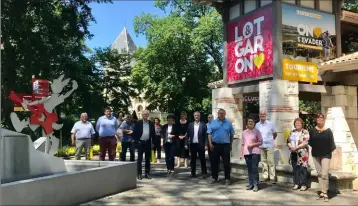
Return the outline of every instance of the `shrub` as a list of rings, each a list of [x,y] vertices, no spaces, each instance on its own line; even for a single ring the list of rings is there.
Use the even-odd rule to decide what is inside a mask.
[[[92,150],[93,148],[93,155],[98,154],[99,154],[100,150],[100,146],[98,145],[93,145]]]

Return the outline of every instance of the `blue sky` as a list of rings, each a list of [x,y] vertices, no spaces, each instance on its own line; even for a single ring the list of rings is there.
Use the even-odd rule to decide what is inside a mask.
[[[113,0],[112,4],[109,3],[105,4],[99,4],[95,3],[91,4],[92,12],[97,22],[98,23],[92,23],[90,27],[90,32],[95,36],[90,40],[85,41],[90,48],[103,47],[110,46],[126,25],[128,31],[133,39],[137,46],[146,46],[146,41],[145,36],[141,35],[137,37],[134,32],[133,25],[133,21],[134,17],[141,14],[142,12],[147,13],[155,14],[161,16],[166,15],[161,10],[153,6],[154,1],[135,1],[137,0],[129,1]]]

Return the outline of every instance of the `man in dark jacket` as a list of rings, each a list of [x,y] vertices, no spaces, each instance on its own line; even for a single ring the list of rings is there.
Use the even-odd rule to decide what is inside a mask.
[[[201,163],[201,171],[204,179],[207,178],[207,170],[205,156],[205,152],[208,148],[207,147],[208,142],[207,141],[207,128],[205,123],[200,121],[200,113],[195,111],[194,116],[194,122],[190,123],[188,127],[188,130],[186,135],[186,139],[187,145],[189,144],[191,155],[191,175],[192,177],[196,177],[196,159],[198,155]]]
[[[141,180],[142,178],[142,168],[143,152],[145,155],[145,176],[147,179],[151,179],[150,175],[149,177],[150,169],[151,149],[153,145],[152,140],[155,136],[155,128],[153,122],[152,122],[148,119],[149,117],[149,111],[145,110],[144,110],[142,114],[143,119],[138,121],[136,121],[133,133],[133,137],[134,139],[137,143],[138,154],[137,165],[138,179]]]

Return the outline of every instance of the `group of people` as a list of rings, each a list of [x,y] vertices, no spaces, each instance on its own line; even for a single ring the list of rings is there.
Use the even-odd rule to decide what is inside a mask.
[[[175,169],[175,158],[177,158],[177,169],[183,161],[186,168],[190,157],[191,176],[196,178],[196,159],[200,160],[202,177],[207,178],[207,171],[205,153],[208,149],[211,168],[212,183],[216,183],[218,179],[220,157],[224,166],[225,184],[231,184],[231,171],[230,160],[233,140],[235,132],[231,122],[226,117],[226,112],[223,108],[218,110],[218,118],[214,119],[212,115],[208,115],[208,123],[201,122],[200,112],[194,112],[194,122],[188,123],[186,112],[181,112],[179,120],[176,124],[174,115],[167,115],[167,124],[161,126],[159,118],[155,118],[153,122],[149,120],[149,112],[145,110],[142,114],[142,120],[138,120],[129,115],[125,117],[123,113],[119,113],[117,118],[112,115],[112,110],[108,106],[105,110],[105,115],[99,118],[96,124],[96,130],[99,134],[100,154],[100,160],[104,161],[107,151],[110,162],[115,160],[117,142],[122,141],[122,151],[120,157],[121,161],[125,161],[128,148],[130,152],[130,161],[134,161],[135,150],[138,151],[137,165],[138,179],[142,179],[142,167],[143,155],[145,155],[145,177],[151,180],[150,173],[151,156],[153,149],[157,154],[157,160],[161,160],[161,148],[165,150],[165,161],[168,174],[173,174]],[[317,126],[310,131],[304,130],[304,121],[298,118],[293,121],[294,128],[287,139],[287,145],[290,150],[290,160],[293,170],[294,189],[307,190],[309,147],[311,145],[314,165],[318,174],[318,178],[321,188],[319,198],[328,201],[327,191],[328,187],[328,175],[330,162],[335,146],[332,130],[324,127],[325,116],[320,112],[316,117]],[[276,183],[276,174],[274,158],[275,140],[277,136],[277,131],[274,125],[267,118],[266,111],[260,111],[260,121],[256,123],[252,117],[247,117],[247,125],[242,136],[240,157],[245,159],[249,176],[248,190],[258,191],[260,183],[258,169],[259,161],[263,166],[263,182],[270,181],[272,185]],[[95,132],[92,124],[88,122],[86,113],[82,113],[80,121],[75,124],[72,130],[72,143],[76,145],[76,158],[79,159],[81,150],[84,146],[88,158],[88,153],[91,142],[91,138]]]
[[[328,200],[327,192],[329,188],[329,173],[330,161],[332,157],[332,153],[336,148],[332,130],[324,127],[325,119],[324,114],[320,113],[315,116],[316,126],[309,131],[304,128],[304,121],[300,118],[296,118],[293,123],[294,128],[291,132],[287,139],[287,145],[290,151],[290,161],[293,171],[294,190],[300,189],[302,191],[307,190],[308,167],[309,153],[310,146],[312,151],[313,162],[318,175],[318,179],[321,189],[318,199]],[[249,176],[249,181],[248,190],[258,191],[259,181],[258,165],[261,160],[263,166],[263,181],[271,180],[272,183],[276,183],[276,179],[274,157],[274,149],[275,145],[274,141],[277,136],[277,131],[273,124],[267,120],[267,113],[261,110],[260,115],[260,120],[257,124],[250,116],[247,120],[247,128],[243,132],[240,158],[244,157],[246,162]]]

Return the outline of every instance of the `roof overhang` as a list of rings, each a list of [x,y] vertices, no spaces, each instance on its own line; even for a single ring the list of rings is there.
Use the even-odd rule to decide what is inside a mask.
[[[358,71],[358,52],[357,52],[337,58],[323,63],[318,67],[320,71],[327,71],[332,70],[330,71],[334,72],[354,71],[354,70]]]
[[[215,3],[223,3],[227,0],[193,0],[193,2],[198,4],[207,6],[211,6]]]
[[[347,23],[358,25],[358,13],[350,12],[352,11],[342,10],[341,21]]]

